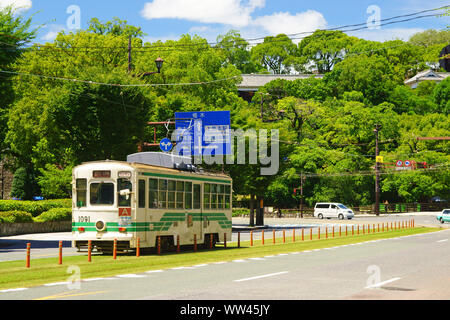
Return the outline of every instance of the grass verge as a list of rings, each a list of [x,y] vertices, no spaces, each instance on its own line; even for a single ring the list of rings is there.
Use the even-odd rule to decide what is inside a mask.
[[[92,255],[92,262],[87,262],[87,255],[63,257],[63,264],[59,266],[57,258],[31,259],[31,268],[25,268],[25,261],[10,261],[0,262],[0,289],[7,289],[36,286],[56,282],[68,281],[72,273],[68,273],[68,266],[76,266],[80,269],[81,279],[104,277],[130,273],[138,273],[152,270],[173,268],[183,266],[191,266],[197,264],[265,256],[275,254],[286,253],[331,247],[354,243],[438,231],[442,229],[437,228],[418,227],[414,228],[356,235],[340,236],[336,234],[334,238],[329,234],[327,239],[321,234],[321,239],[317,239],[317,235],[313,235],[312,241],[306,233],[302,242],[301,235],[297,229],[295,243],[292,238],[292,231],[286,234],[285,243],[283,243],[283,237],[275,239],[277,243],[273,244],[273,238],[266,236],[264,246],[261,239],[252,241],[254,246],[250,246],[250,241],[241,241],[239,249],[236,242],[228,243],[226,248],[219,244],[214,250],[202,250],[197,252],[183,251],[179,254],[175,253],[164,253],[158,256],[154,254],[142,255],[138,258],[130,255],[118,255],[115,261],[111,255]]]

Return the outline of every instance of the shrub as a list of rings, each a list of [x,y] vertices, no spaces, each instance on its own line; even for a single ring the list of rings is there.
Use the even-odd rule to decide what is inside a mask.
[[[27,212],[14,210],[16,211],[10,211],[0,212],[0,224],[3,223],[20,223],[33,222],[33,219],[31,214]]]
[[[34,219],[35,222],[46,222],[65,221],[71,221],[72,215],[72,209],[70,208],[53,208],[41,214]]]
[[[45,198],[50,199],[57,199],[66,197],[70,197],[71,193],[72,167],[70,166],[63,169],[59,169],[56,165],[47,164],[44,169],[39,169],[42,175],[37,179],[39,185],[41,189],[41,193]]]
[[[42,213],[51,209],[56,208],[71,208],[72,204],[71,199],[59,199],[55,200],[31,201],[4,200],[0,200],[0,212],[7,211],[24,211],[30,213],[34,217],[36,217]]]
[[[249,215],[250,213],[250,209],[246,208],[233,208],[232,211],[232,217],[237,217],[243,215]]]

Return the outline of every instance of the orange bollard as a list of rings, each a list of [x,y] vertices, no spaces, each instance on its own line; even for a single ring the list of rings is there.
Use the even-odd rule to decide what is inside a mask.
[[[312,240],[312,228],[310,228],[310,240]]]
[[[226,238],[227,234],[225,232],[224,234],[224,248],[226,248],[227,244],[227,236]]]
[[[238,248],[240,248],[240,232],[238,232]]]
[[[302,227],[302,238],[301,238],[303,242],[304,240],[304,230]]]
[[[266,244],[265,243],[264,234],[264,230],[262,230],[262,245]]]
[[[197,236],[194,232],[194,252],[197,252]]]
[[[91,256],[92,248],[92,244],[91,240],[88,240],[88,262],[91,262],[92,261]]]
[[[342,229],[340,225],[339,228],[339,237],[343,236],[342,235],[341,229]]]
[[[378,222],[377,228],[377,232],[380,232],[380,225]]]
[[[334,226],[332,228],[332,237],[334,238],[335,237]]]
[[[285,231],[283,228],[283,243],[287,242],[286,241],[285,236]]]
[[[320,239],[320,226],[318,229],[318,239]]]
[[[325,231],[326,239],[328,238],[328,228],[327,226]]]
[[[349,227],[345,226],[345,235],[348,236],[348,228]]]
[[[275,230],[273,230],[273,244],[277,243],[276,242],[275,237]]]
[[[295,242],[295,227],[293,230],[293,242]]]
[[[211,233],[209,239],[210,239],[209,248],[212,249],[213,249],[213,236]]]
[[[382,223],[382,232],[384,232],[384,223]]]
[[[251,231],[250,234],[250,246],[253,246],[253,231]]]
[[[62,241],[59,241],[59,255],[58,264],[62,264]]]
[[[357,225],[357,235],[359,235],[359,225]]]
[[[352,237],[354,234],[354,226],[352,224]]]
[[[117,239],[114,239],[113,250],[113,259],[116,259],[117,255]]]
[[[370,233],[370,224],[368,224],[367,229],[369,235]]]
[[[26,268],[30,268],[30,257],[31,243],[27,243],[27,248],[26,263]]]
[[[181,236],[177,235],[177,253],[180,253],[180,237]]]
[[[137,237],[137,242],[136,253],[136,257],[140,257],[140,237]]]

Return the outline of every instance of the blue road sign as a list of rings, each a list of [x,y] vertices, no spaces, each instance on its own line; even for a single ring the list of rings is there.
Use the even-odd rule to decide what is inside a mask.
[[[178,146],[181,142],[185,145],[190,145],[190,155],[226,155],[231,154],[231,137],[230,128],[231,124],[230,111],[196,111],[194,112],[179,112],[175,113],[175,127],[178,133],[177,142]]]
[[[168,152],[172,150],[173,145],[169,138],[165,138],[160,141],[160,149],[164,152]]]

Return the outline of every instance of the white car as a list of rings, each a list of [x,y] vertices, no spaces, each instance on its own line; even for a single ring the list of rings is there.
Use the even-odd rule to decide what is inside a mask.
[[[315,205],[314,212],[314,217],[321,219],[326,218],[338,218],[342,220],[346,218],[347,219],[351,219],[355,216],[352,210],[348,208],[344,205],[340,203],[318,203]]]

